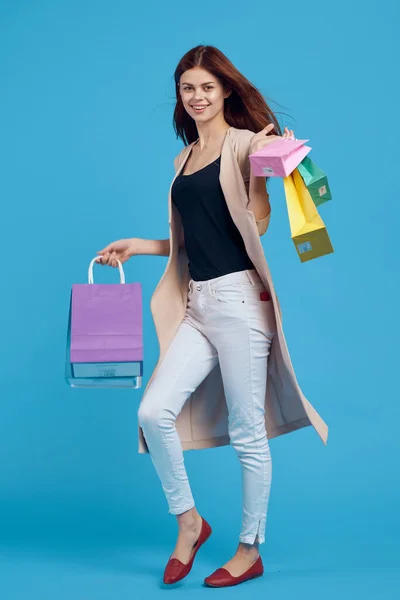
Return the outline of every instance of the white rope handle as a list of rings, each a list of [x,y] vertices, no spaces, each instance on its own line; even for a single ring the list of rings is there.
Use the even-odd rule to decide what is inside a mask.
[[[96,260],[97,260],[101,257],[97,256],[91,260],[88,271],[88,281],[89,285],[94,283],[93,276],[93,266]],[[120,274],[120,282],[121,284],[125,284],[125,275],[123,269],[122,264],[118,259],[114,259],[118,261],[118,266]]]

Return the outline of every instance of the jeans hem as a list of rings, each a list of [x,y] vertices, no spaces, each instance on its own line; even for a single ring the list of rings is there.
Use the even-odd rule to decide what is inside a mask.
[[[252,545],[254,544],[257,537],[257,534],[256,534],[252,536],[240,536],[239,538],[239,542],[248,544]],[[265,543],[265,538],[263,537],[259,537],[259,539],[258,543],[261,544]]]
[[[195,503],[194,502],[182,508],[174,509],[167,511],[170,513],[168,514],[178,515],[188,511],[195,507]]]

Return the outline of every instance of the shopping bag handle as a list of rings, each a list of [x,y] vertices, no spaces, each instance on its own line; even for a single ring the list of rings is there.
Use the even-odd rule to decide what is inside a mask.
[[[90,263],[88,271],[88,281],[89,285],[94,283],[93,276],[93,266],[96,260],[100,259],[97,255]],[[118,259],[114,259],[118,261],[118,266],[120,274],[120,282],[121,284],[125,284],[125,277],[123,269],[122,264]]]

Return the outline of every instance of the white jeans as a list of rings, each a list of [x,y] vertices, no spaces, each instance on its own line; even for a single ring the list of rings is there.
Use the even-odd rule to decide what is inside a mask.
[[[231,443],[239,458],[242,469],[243,503],[242,526],[239,540],[244,543],[264,542],[267,510],[269,498],[272,472],[270,451],[266,433],[264,404],[265,400],[267,364],[271,344],[275,331],[275,321],[272,302],[259,299],[264,287],[255,269],[233,273],[203,282],[190,281],[186,314],[142,400],[138,416],[149,450],[150,455],[165,492],[171,514],[180,514],[194,507],[195,505],[185,468],[182,447],[175,426],[175,421],[189,396],[219,362],[229,414],[229,434]]]

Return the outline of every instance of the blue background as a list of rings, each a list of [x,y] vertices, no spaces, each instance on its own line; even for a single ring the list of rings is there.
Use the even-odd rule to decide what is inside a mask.
[[[173,159],[182,147],[171,129],[174,100],[173,71],[184,52],[200,43],[217,45],[264,94],[273,100],[282,125],[294,128],[297,137],[310,139],[313,159],[328,173],[334,199],[320,208],[336,253],[301,265],[291,240],[281,180],[271,182],[272,225],[262,240],[282,306],[285,331],[298,378],[308,398],[331,427],[327,448],[310,427],[271,441],[274,470],[266,544],[261,547],[266,576],[254,582],[220,592],[237,598],[247,592],[313,598],[400,597],[400,524],[398,350],[398,224],[400,216],[398,193],[398,4],[394,1],[278,2],[146,2],[140,5],[126,0],[3,1],[0,5],[0,108],[1,293],[0,448],[0,594],[5,600],[106,599],[160,596],[162,571],[175,542],[176,528],[149,457],[137,454],[137,409],[143,391],[72,390],[64,382],[65,340],[71,284],[87,282],[87,264],[106,243],[125,237],[164,238],[168,236],[167,192],[173,172]],[[212,525],[215,533],[200,554],[189,577],[171,593],[199,595],[203,578],[227,561],[236,550],[241,514],[240,467],[231,447],[184,454],[198,508]],[[143,283],[146,383],[156,362],[158,347],[149,307],[149,299],[165,267],[166,257],[135,257],[125,266],[127,280]],[[95,282],[117,282],[118,271],[96,267]]]

